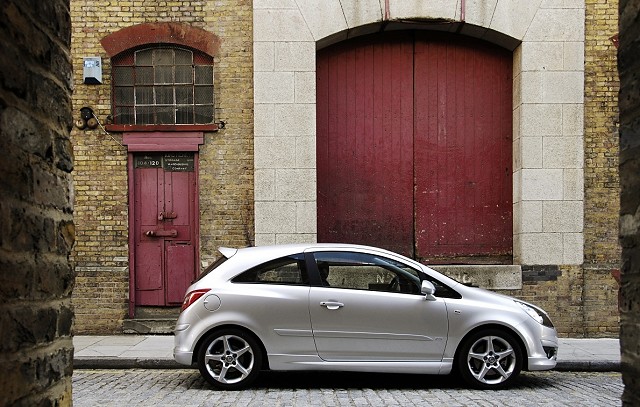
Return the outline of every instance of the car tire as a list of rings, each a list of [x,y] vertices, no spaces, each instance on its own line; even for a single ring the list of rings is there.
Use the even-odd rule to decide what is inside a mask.
[[[495,329],[489,329],[476,332],[464,340],[460,348],[457,359],[457,370],[461,377],[471,386],[478,389],[499,389],[509,386],[516,378],[522,369],[523,355],[521,347],[512,335],[504,331]]]
[[[248,387],[257,377],[262,365],[262,353],[261,348],[253,336],[241,330],[235,329],[223,329],[211,333],[204,339],[197,356],[198,367],[201,374],[210,384],[219,389],[230,390],[237,390]]]

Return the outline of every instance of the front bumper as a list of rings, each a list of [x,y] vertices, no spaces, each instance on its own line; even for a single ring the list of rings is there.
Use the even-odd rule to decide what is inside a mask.
[[[542,352],[537,352],[528,358],[528,370],[532,371],[549,370],[553,369],[557,365],[558,344],[557,340],[543,340],[541,342],[541,346]]]

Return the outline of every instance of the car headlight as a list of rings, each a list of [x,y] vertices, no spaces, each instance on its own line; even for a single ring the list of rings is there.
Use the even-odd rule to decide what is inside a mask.
[[[525,312],[537,322],[547,327],[554,328],[554,326],[552,322],[546,313],[541,309],[530,304],[520,301],[514,300]]]

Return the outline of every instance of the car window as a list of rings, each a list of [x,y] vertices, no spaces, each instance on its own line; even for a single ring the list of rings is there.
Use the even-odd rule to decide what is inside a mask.
[[[223,264],[227,259],[228,258],[222,255],[215,262],[211,264],[199,275],[195,281],[199,281],[200,280],[204,277]]]
[[[301,254],[281,258],[265,263],[248,270],[232,279],[233,283],[249,283],[278,284],[307,285],[308,281],[303,255]]]
[[[321,278],[323,286],[338,288],[392,292],[412,294],[420,294],[420,280],[418,271],[402,263],[390,259],[368,254],[348,252],[317,252],[314,256]]]

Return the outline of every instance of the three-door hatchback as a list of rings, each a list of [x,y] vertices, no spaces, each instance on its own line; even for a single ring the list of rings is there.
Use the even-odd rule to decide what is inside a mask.
[[[510,384],[522,370],[546,370],[555,368],[558,342],[556,331],[546,312],[532,304],[477,288],[466,286],[404,256],[378,248],[343,244],[300,244],[237,249],[221,248],[222,257],[208,268],[188,289],[175,330],[174,359],[184,365],[197,365],[204,378],[216,388],[237,389],[248,386],[262,370],[320,370],[430,374],[448,374],[454,370],[473,387],[485,389],[501,388]]]

